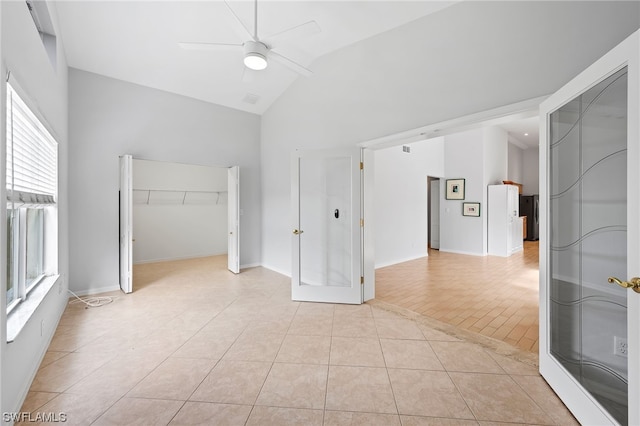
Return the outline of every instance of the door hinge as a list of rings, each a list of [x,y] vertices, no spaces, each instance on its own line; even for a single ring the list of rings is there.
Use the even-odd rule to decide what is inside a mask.
[[[364,227],[364,219],[360,219],[360,226],[363,227]]]
[[[361,275],[360,280],[361,285],[364,285],[364,277],[362,276]]]
[[[363,170],[364,166],[363,162],[360,162],[360,170]]]

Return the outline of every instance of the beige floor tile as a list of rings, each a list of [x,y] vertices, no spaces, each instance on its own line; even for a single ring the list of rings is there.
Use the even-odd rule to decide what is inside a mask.
[[[396,319],[376,319],[375,321],[379,338],[402,339],[424,340],[425,338],[423,334],[414,321],[402,318]]]
[[[509,376],[503,375],[468,373],[449,373],[452,379],[477,419],[483,421],[491,421],[550,425],[555,423]]]
[[[114,357],[113,353],[101,354],[72,353],[46,366],[38,371],[30,389],[34,391],[57,392],[62,392],[83,378],[87,376]]]
[[[340,411],[326,411],[324,417],[324,426],[401,426],[400,417],[396,414],[364,413]]]
[[[208,426],[212,425],[229,426],[244,426],[253,407],[246,405],[219,404],[215,403],[193,402],[187,401],[169,425],[179,426],[186,425],[195,425]]]
[[[225,354],[224,359],[242,361],[256,361],[273,362],[275,359],[285,335],[283,334],[272,334],[250,333],[245,332],[241,335]]]
[[[333,323],[332,336],[349,337],[366,337],[377,338],[378,336],[375,322],[372,317],[356,317],[354,318],[349,316],[339,317],[336,315]]]
[[[32,412],[37,410],[60,394],[57,393],[29,391],[20,411],[23,412]]]
[[[45,354],[39,366],[39,370],[45,367],[55,361],[62,358],[70,353],[70,351],[63,351],[61,352],[48,350]]]
[[[578,425],[578,423],[568,409],[563,405],[561,401],[541,376],[512,376],[512,378],[535,402],[539,406],[559,425]]]
[[[296,364],[274,363],[256,401],[256,405],[279,407],[324,409],[327,378],[327,366]]]
[[[217,361],[206,359],[176,358],[169,358],[159,366],[132,389],[127,395],[129,397],[186,400],[200,384],[209,373]]]
[[[154,353],[143,354],[136,352],[123,353],[123,354],[100,367],[90,374],[69,388],[66,392],[80,395],[87,394],[102,396],[106,398],[120,397],[126,394],[135,385],[164,361],[166,356],[162,354]]]
[[[331,337],[326,336],[286,335],[275,360],[277,362],[311,364],[320,364],[325,365],[329,363],[329,359],[331,344]]]
[[[398,414],[387,372],[385,368],[339,366],[330,366],[328,379],[326,403],[326,410],[343,411],[351,411],[375,413],[383,413]]]
[[[255,406],[252,411],[246,424],[248,426],[321,426],[323,421],[323,414],[322,410],[299,409]]]
[[[333,319],[335,308],[335,304],[324,303],[302,302],[301,301],[296,312],[296,316],[325,316]]]
[[[384,357],[387,368],[400,368],[413,369],[436,370],[445,370],[438,358],[427,341],[380,339]]]
[[[337,319],[343,320],[346,318],[373,318],[371,308],[369,304],[356,305],[336,304],[334,310],[334,319],[339,320]]]
[[[485,352],[494,359],[506,373],[512,375],[516,375],[539,376],[539,372],[537,367],[533,365],[518,361],[510,357],[498,354],[494,352],[490,351]]]
[[[461,339],[443,332],[421,324],[418,324],[418,326],[422,332],[425,338],[430,341],[461,341]]]
[[[473,415],[446,372],[435,371],[388,369],[389,374],[399,414],[409,415],[466,419],[474,419]]]
[[[290,320],[266,320],[263,318],[258,320],[254,320],[250,322],[245,330],[247,333],[264,334],[283,334],[287,333],[290,326],[291,322]]]
[[[247,405],[253,405],[263,385],[272,364],[263,362],[229,361],[222,360],[218,364],[204,380],[189,399],[193,401],[225,403]]]
[[[288,330],[288,334],[319,336],[331,336],[333,325],[333,316],[303,315],[296,315],[292,321]]]
[[[168,424],[182,406],[183,401],[175,401],[154,399],[130,398],[122,398],[92,424],[97,426],[106,425],[164,425]]]
[[[474,372],[504,374],[502,369],[493,358],[489,356],[483,348],[472,343],[462,342],[429,342],[444,367],[448,371]]]
[[[321,424],[325,424],[456,425],[474,425],[473,412],[483,424],[534,423],[576,424],[538,374],[535,367],[498,354],[429,326],[436,323],[418,315],[408,317],[376,307],[375,302],[359,306],[290,302],[290,279],[263,268],[251,268],[236,276],[226,271],[226,257],[216,257],[220,270],[202,261],[165,262],[146,266],[149,282],[134,286],[134,293],[120,296],[111,304],[95,310],[69,304],[60,321],[54,349],[46,354],[23,408],[46,412],[65,412],[68,416],[67,424],[88,425],[110,410],[99,422],[123,422],[123,413],[160,414],[162,425],[173,419],[174,424]],[[485,333],[491,326],[506,336],[521,323],[522,339],[535,337],[537,326],[530,318],[527,304],[509,304],[495,296],[497,288],[487,294],[437,293],[437,297],[421,292],[412,271],[394,284],[419,314],[435,308],[441,318],[470,326],[483,322]],[[195,389],[174,417],[163,401],[182,403],[191,389]],[[452,284],[478,278],[462,269],[456,271],[460,279]],[[467,398],[467,413],[455,404]],[[450,391],[457,396],[439,400]],[[514,339],[513,345],[527,343]],[[446,408],[449,417],[440,417]],[[205,371],[217,361],[207,376]],[[140,417],[147,423],[155,419]]]
[[[178,329],[191,330],[198,331],[213,319],[218,314],[223,310],[220,307],[216,308],[212,306],[210,308],[203,310],[189,310],[180,314],[173,319],[166,323],[161,325],[161,328]]]
[[[172,357],[189,358],[205,358],[215,360],[219,360],[239,337],[233,333],[215,333],[211,331],[205,332],[200,331],[187,341],[171,355]]]
[[[479,425],[475,420],[453,419],[443,418],[430,417],[408,416],[401,415],[402,426],[468,426]]]
[[[84,426],[89,425],[99,417],[117,401],[119,397],[108,397],[92,394],[70,394],[64,393],[59,395],[37,410],[38,412],[45,413],[66,413],[66,420],[63,425]]]
[[[379,339],[369,338],[340,337],[335,336],[331,338],[331,344],[330,365],[337,365],[379,367],[384,367],[385,363]]]

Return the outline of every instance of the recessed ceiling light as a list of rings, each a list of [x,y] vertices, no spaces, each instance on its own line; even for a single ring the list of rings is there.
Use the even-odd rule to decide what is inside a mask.
[[[529,134],[528,133],[524,133],[524,136],[528,136]]]

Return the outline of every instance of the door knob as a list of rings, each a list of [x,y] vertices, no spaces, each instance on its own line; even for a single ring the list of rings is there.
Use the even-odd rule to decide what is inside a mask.
[[[609,283],[613,283],[617,284],[622,287],[627,288],[633,289],[636,293],[640,293],[640,277],[636,277],[632,278],[629,282],[625,281],[621,281],[621,280],[615,277],[609,277],[608,280]]]
[[[296,229],[294,229],[293,232],[294,235],[298,235],[303,233],[304,231]]]

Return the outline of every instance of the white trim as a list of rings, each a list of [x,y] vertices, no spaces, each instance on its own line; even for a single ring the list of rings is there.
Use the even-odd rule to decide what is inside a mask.
[[[539,97],[468,115],[385,136],[361,142],[357,146],[376,150],[433,138],[482,127],[499,125],[512,121],[537,116],[539,106],[548,96]]]
[[[173,257],[163,258],[144,260],[137,261],[132,264],[136,265],[164,262],[173,261],[185,260],[192,259],[197,259],[209,257],[227,255],[227,252],[220,252],[222,253],[202,254],[197,254],[186,256]]]
[[[83,296],[96,295],[104,293],[112,292],[121,290],[119,284],[114,284],[114,285],[99,287],[89,287],[91,288],[76,291],[71,289],[77,296]],[[69,295],[69,299],[76,299],[71,295]]]
[[[241,270],[244,269],[258,267],[262,266],[261,265],[260,263],[250,263],[248,264],[241,264],[240,267]]]
[[[395,265],[411,261],[428,257],[428,253],[426,253],[422,255],[407,257],[407,258],[398,259],[391,261],[385,262],[381,264],[377,264],[375,265],[375,269],[385,268],[386,267]]]
[[[451,253],[458,254],[476,256],[483,257],[488,255],[483,253],[471,252],[463,251],[446,249],[441,247],[439,250],[441,252]]]
[[[549,136],[546,123],[548,114],[565,104],[626,65],[629,73],[628,82],[629,104],[627,141],[638,141],[638,125],[640,113],[638,90],[639,73],[638,52],[640,44],[640,32],[636,32],[621,43],[561,88],[540,106],[540,223],[540,282],[539,286],[540,308],[540,355],[539,359],[540,371],[545,379],[580,422],[592,424],[617,424],[616,420],[604,409],[550,353],[550,329],[549,325],[550,307],[547,303],[548,295],[548,267],[550,255],[546,249],[549,239],[549,227],[548,220],[550,209],[547,200],[549,192],[548,169],[548,144]],[[634,356],[637,357],[640,350],[640,327],[637,322],[640,310],[640,296],[629,290],[627,294],[627,318],[629,351],[628,374],[629,386],[628,391],[629,413],[628,424],[636,425],[640,423],[640,408],[636,402],[640,393],[640,370],[637,362],[632,362]],[[637,217],[638,201],[640,197],[640,185],[629,184],[627,200],[627,231],[628,271],[629,277],[640,275],[639,257],[640,252],[636,238],[640,233],[638,221],[631,219]],[[638,142],[628,144],[628,175],[632,176],[640,158]]]

